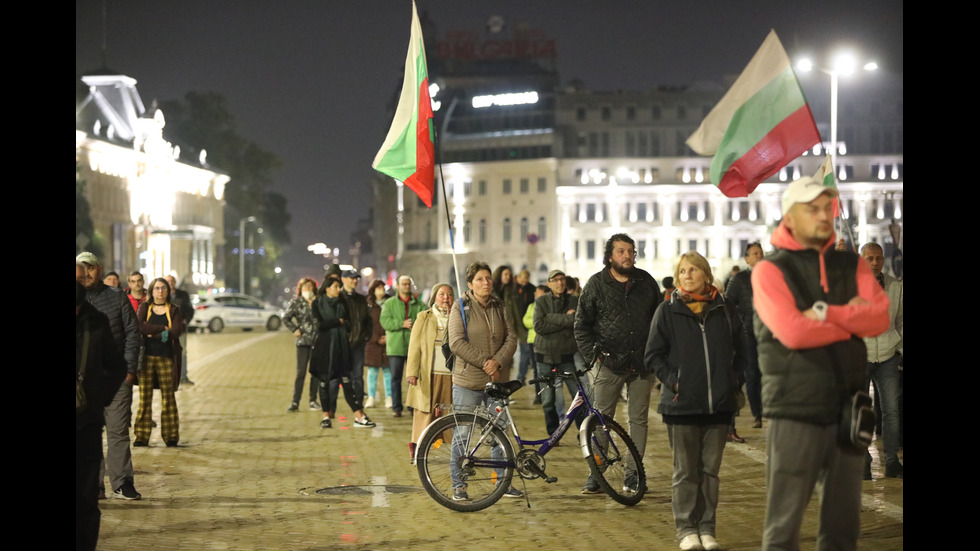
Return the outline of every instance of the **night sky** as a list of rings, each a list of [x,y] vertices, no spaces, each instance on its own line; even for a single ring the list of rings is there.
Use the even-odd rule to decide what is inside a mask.
[[[323,262],[306,252],[306,245],[319,241],[345,250],[358,219],[368,216],[370,165],[387,132],[385,107],[399,85],[410,31],[411,0],[206,0],[155,2],[139,0],[76,0],[76,76],[102,67],[102,42],[105,35],[108,67],[137,79],[143,101],[181,99],[187,91],[218,92],[227,97],[241,134],[284,160],[275,188],[287,197],[294,248],[283,264],[318,266]],[[829,54],[834,47],[849,44],[880,64],[882,74],[901,80],[903,69],[903,11],[902,2],[802,2],[782,0],[723,1],[693,0],[654,1],[616,0],[418,0],[419,13],[428,11],[440,34],[450,30],[484,31],[488,17],[499,14],[509,25],[523,20],[555,39],[561,83],[580,78],[592,90],[642,90],[664,85],[682,85],[704,80],[720,82],[723,75],[740,73],[771,29],[775,29],[790,56]]]

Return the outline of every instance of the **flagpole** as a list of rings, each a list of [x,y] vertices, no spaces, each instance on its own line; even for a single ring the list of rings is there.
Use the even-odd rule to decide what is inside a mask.
[[[452,218],[449,208],[449,198],[446,192],[445,180],[442,168],[441,139],[441,131],[436,129],[433,123],[434,151],[437,160],[436,165],[439,175],[440,185],[444,199],[444,206],[449,234],[452,259],[454,270],[455,280],[460,308],[461,314],[463,309],[462,295],[464,291],[461,285],[460,274],[458,266],[458,261],[455,249],[455,236]],[[443,125],[445,127],[448,121],[451,109],[446,115]],[[455,105],[455,97],[453,105]]]

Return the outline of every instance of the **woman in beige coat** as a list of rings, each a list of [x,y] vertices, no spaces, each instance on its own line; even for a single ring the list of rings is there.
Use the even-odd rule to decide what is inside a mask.
[[[414,410],[412,436],[409,444],[411,457],[414,458],[415,447],[422,432],[440,413],[439,404],[452,404],[452,373],[447,367],[441,348],[447,337],[448,319],[454,298],[452,287],[446,283],[438,283],[432,289],[428,303],[429,309],[421,311],[412,327],[405,370],[406,380],[409,385],[405,404]]]

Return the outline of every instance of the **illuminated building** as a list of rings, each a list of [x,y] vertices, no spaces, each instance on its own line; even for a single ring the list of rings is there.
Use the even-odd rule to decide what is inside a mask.
[[[154,107],[146,111],[136,88],[136,80],[124,75],[106,74],[82,76],[88,94],[76,106],[76,162],[89,204],[96,235],[103,249],[102,260],[105,271],[116,270],[124,281],[128,272],[140,270],[147,280],[177,271],[187,286],[208,287],[215,284],[217,269],[215,261],[217,249],[223,245],[223,194],[230,177],[206,165],[206,153],[202,150],[194,162],[181,157],[180,148],[164,139],[164,114]],[[78,246],[85,250],[91,243],[79,242]]]

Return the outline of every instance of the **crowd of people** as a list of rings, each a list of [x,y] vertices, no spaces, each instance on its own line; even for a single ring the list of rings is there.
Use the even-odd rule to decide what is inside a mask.
[[[674,466],[671,487],[673,517],[680,549],[720,549],[716,536],[720,467],[727,442],[744,442],[735,429],[735,416],[747,405],[756,429],[768,418],[767,501],[763,549],[797,549],[803,510],[815,488],[821,500],[820,546],[843,549],[856,548],[861,478],[870,479],[871,453],[856,454],[844,444],[843,409],[873,382],[881,411],[886,477],[904,478],[901,460],[902,282],[883,273],[883,247],[868,242],[858,255],[835,247],[832,207],[837,192],[805,177],[790,184],[783,196],[783,219],[770,240],[775,249],[766,256],[760,243],[749,244],[744,252],[745,267],[718,283],[706,258],[694,250],[681,255],[672,276],[659,281],[636,265],[635,241],[623,232],[606,240],[602,268],[584,283],[553,269],[541,285],[531,284],[529,271],[475,262],[465,270],[466,291],[458,298],[450,282],[435,283],[424,302],[409,275],[398,276],[390,297],[382,280],[369,282],[365,296],[358,292],[360,273],[331,266],[320,285],[311,278],[300,279],[282,320],[296,338],[296,374],[288,412],[299,411],[309,373],[309,408],[322,411],[321,429],[332,428],[341,390],[358,428],[376,426],[364,411],[384,406],[396,418],[408,407],[413,417],[409,454],[413,458],[420,433],[449,407],[489,405],[483,389],[488,382],[521,380],[594,365],[585,384],[601,414],[615,418],[619,400],[625,400],[629,433],[641,454],[646,450],[650,400],[659,388],[657,410],[666,426]],[[76,257],[76,367],[97,350],[105,356],[88,362],[86,385],[97,379],[105,388],[91,390],[88,414],[77,416],[79,454],[93,458],[103,422],[109,439],[106,462],[114,496],[139,500],[134,486],[128,432],[133,384],[140,383],[134,446],[147,445],[154,425],[151,406],[154,387],[163,393],[160,432],[167,446],[179,445],[179,419],[173,392],[186,380],[186,350],[181,341],[192,311],[172,277],[154,279],[146,290],[140,272],[129,275],[129,290],[119,292],[117,274],[102,274],[100,261],[89,252]],[[77,474],[76,528],[86,522],[90,538],[94,498],[102,484],[97,468]],[[544,429],[553,434],[562,420],[566,401],[577,389],[546,387],[538,391]],[[452,470],[454,500],[468,500],[465,476]],[[582,493],[600,493],[598,482],[589,474]],[[89,333],[97,334],[100,346],[83,345]],[[636,473],[626,477],[626,486],[638,489]],[[511,486],[504,496],[523,497],[523,492]],[[103,368],[98,378],[90,374],[96,364]]]

